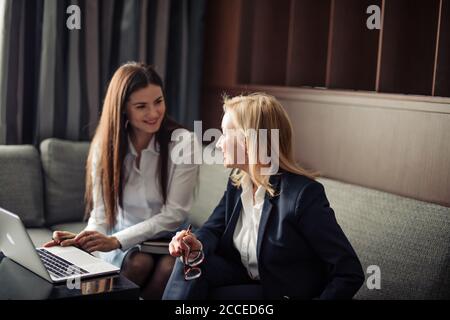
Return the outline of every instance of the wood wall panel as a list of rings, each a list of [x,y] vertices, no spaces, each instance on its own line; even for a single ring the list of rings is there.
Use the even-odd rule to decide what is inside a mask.
[[[205,27],[205,35],[204,78],[204,82],[216,86],[229,86],[235,84],[238,76],[239,48],[240,37],[241,5],[242,0],[213,0],[207,2]]]
[[[385,1],[383,28],[382,50],[381,54],[379,88],[380,92],[432,95],[433,77],[439,13],[439,0],[396,0],[394,1]]]
[[[252,28],[249,30],[241,30],[244,32],[251,32],[252,47],[250,82],[255,84],[276,85],[284,85],[286,81],[286,63],[288,54],[289,22],[289,13],[291,0],[255,0],[252,8],[253,14]]]
[[[440,23],[439,38],[437,52],[437,56],[435,70],[436,74],[435,77],[435,85],[433,95],[440,96],[450,96],[450,25],[450,0],[441,0],[440,11]]]
[[[293,0],[291,4],[290,39],[289,38],[288,59],[286,66],[287,82],[287,86],[317,86],[324,87],[326,82],[326,74],[329,24],[331,4],[331,0]]]
[[[336,88],[375,91],[379,35],[380,31],[376,29],[372,30],[368,29],[366,25],[366,21],[369,16],[366,12],[367,7],[371,5],[377,5],[381,8],[381,0],[353,0],[335,1],[333,16],[332,35],[330,53],[329,76],[327,87]]]

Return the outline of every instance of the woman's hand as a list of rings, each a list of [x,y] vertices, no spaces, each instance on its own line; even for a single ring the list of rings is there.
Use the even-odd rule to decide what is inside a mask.
[[[111,251],[117,249],[121,247],[120,243],[116,237],[108,236],[96,231],[83,231],[77,235],[73,240],[76,245],[84,250],[88,252],[100,251],[105,252]]]
[[[54,231],[53,234],[52,240],[48,242],[43,245],[45,247],[50,247],[58,245],[65,246],[75,245],[74,241],[73,239],[78,235],[76,234],[71,232],[65,231]]]
[[[191,251],[197,251],[202,249],[202,245],[200,241],[196,237],[195,235],[187,230],[183,230],[177,233],[172,239],[169,245],[169,253],[174,257],[178,257],[182,255],[184,251],[188,249],[186,244],[190,247]],[[190,258],[194,257],[199,254],[194,252]]]

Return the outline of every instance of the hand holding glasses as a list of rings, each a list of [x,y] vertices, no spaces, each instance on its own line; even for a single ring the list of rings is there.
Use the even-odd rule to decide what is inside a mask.
[[[203,262],[204,258],[203,250],[201,242],[196,238],[195,234],[191,233],[192,226],[190,225],[187,230],[180,231],[174,236],[169,244],[169,253],[174,257],[179,257],[182,262],[184,266],[184,276],[185,280],[190,280],[198,278],[201,274],[201,270],[198,266]]]
[[[185,235],[181,241],[182,241],[184,245],[187,249],[182,251],[182,259],[184,266],[184,277],[186,281],[195,279],[201,276],[201,269],[197,266],[203,262],[203,254],[201,250],[192,250],[191,246],[185,241],[184,237],[185,237],[191,234],[192,225],[190,225]],[[193,260],[190,256],[194,256]]]

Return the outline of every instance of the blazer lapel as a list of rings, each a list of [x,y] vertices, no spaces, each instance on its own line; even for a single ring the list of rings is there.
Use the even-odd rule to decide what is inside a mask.
[[[271,202],[270,197],[266,194],[265,200],[263,206],[258,232],[257,243],[257,253],[258,261],[260,256],[261,245],[267,225],[268,220],[273,206]]]
[[[224,239],[228,242],[232,241],[238,218],[242,209],[242,204],[240,195],[241,195],[242,190],[240,189],[236,192],[235,201],[235,205],[224,232]]]
[[[273,206],[272,201],[279,195],[277,195],[272,198],[266,193],[262,211],[260,221],[258,232],[257,243],[257,255],[258,261],[260,258],[260,254],[262,242],[263,241],[269,218],[272,211]],[[277,192],[281,192],[279,187],[281,178],[279,173],[270,177],[270,183],[274,188]]]

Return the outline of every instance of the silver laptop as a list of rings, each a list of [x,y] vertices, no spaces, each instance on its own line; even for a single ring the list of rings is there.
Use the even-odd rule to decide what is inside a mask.
[[[50,282],[55,283],[63,282],[76,277],[83,278],[115,273],[119,273],[120,269],[75,247],[64,247],[58,246],[47,248],[35,248],[22,222],[18,216],[1,208],[0,209],[0,249],[6,256]]]

